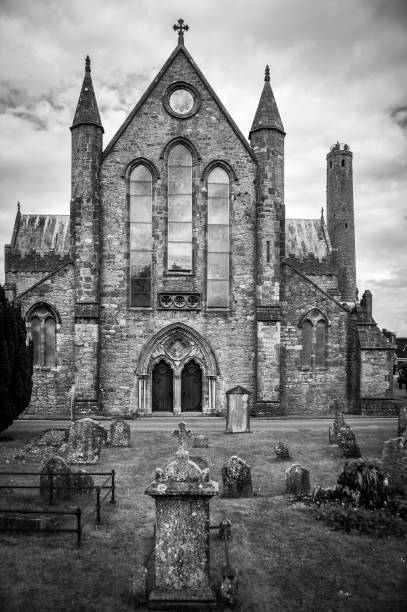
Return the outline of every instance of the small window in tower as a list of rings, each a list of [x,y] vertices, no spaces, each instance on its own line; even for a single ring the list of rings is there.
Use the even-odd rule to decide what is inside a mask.
[[[343,158],[341,161],[341,165],[344,166],[345,166],[345,161]]]
[[[332,161],[330,161],[329,164],[329,168],[332,168]]]
[[[349,228],[348,227],[348,223],[345,223],[345,229]]]

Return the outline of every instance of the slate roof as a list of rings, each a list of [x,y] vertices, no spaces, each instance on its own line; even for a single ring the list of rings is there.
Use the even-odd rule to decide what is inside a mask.
[[[95,94],[91,77],[90,61],[89,56],[86,57],[85,74],[80,95],[75,114],[72,127],[84,124],[92,124],[100,126],[103,131]]]
[[[263,89],[253,122],[249,136],[250,139],[252,133],[260,129],[275,129],[285,134],[284,129],[272,89],[270,85],[270,77],[267,66],[266,71],[266,75]]]
[[[323,219],[286,219],[285,229],[286,233],[286,257],[292,256],[299,260],[303,260],[312,257],[321,262],[327,262],[332,250],[325,222]]]
[[[369,324],[367,325],[357,325],[357,331],[359,342],[361,349],[390,349],[394,346],[390,343],[377,326],[376,324]]]
[[[14,251],[19,253],[23,256],[28,255],[33,251],[41,255],[54,251],[56,255],[65,256],[69,254],[70,240],[69,225],[69,215],[38,215],[22,214],[19,218],[11,246]]]

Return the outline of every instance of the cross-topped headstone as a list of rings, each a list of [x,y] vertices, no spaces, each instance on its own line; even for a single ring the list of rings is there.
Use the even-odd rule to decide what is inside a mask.
[[[173,436],[178,437],[178,450],[188,450],[188,442],[191,438],[192,434],[192,431],[186,429],[186,425],[183,421],[178,424],[178,429],[173,430]]]
[[[189,26],[185,24],[184,26],[184,20],[180,18],[178,21],[178,25],[174,23],[173,27],[174,31],[178,31],[178,44],[183,44],[184,42],[184,31],[188,31],[189,30]]]

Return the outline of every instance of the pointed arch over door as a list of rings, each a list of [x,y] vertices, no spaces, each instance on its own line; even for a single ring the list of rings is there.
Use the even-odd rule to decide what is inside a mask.
[[[164,388],[168,388],[159,377],[166,373],[160,372],[159,365],[162,361],[171,367],[173,379],[173,394],[172,401],[174,414],[179,414],[184,410],[200,410],[207,415],[216,411],[216,381],[219,371],[215,355],[207,340],[194,329],[182,323],[174,323],[167,326],[154,335],[145,345],[142,349],[136,371],[138,382],[138,410],[142,413],[147,413],[161,409],[162,404],[159,395]],[[171,377],[167,370],[166,376]]]

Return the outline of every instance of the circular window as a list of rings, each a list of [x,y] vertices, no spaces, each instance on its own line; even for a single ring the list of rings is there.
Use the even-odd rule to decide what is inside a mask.
[[[180,115],[184,115],[190,113],[193,107],[194,103],[194,99],[192,95],[189,91],[180,88],[176,90],[170,95],[169,99],[169,103],[172,110]]]
[[[168,113],[177,118],[187,118],[193,116],[199,109],[201,102],[200,96],[193,86],[187,83],[179,81],[171,84],[166,91],[163,98],[163,103]]]

